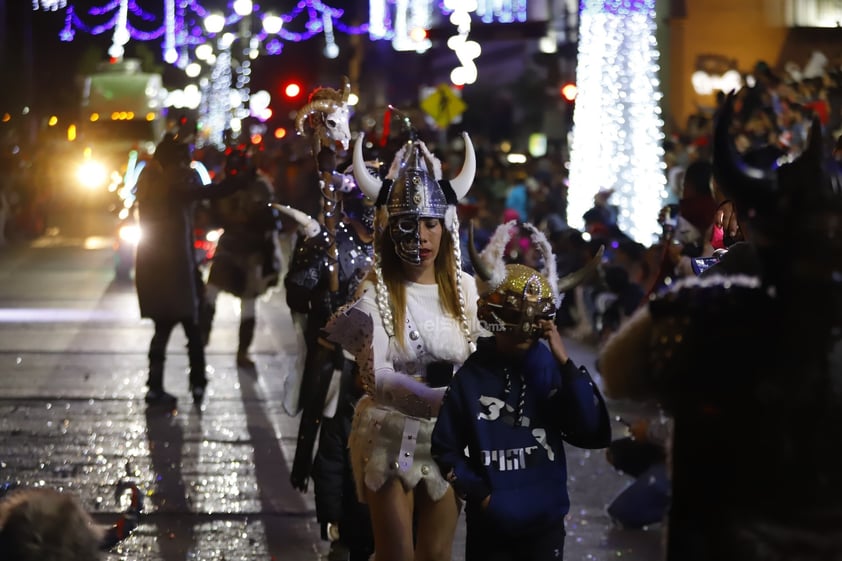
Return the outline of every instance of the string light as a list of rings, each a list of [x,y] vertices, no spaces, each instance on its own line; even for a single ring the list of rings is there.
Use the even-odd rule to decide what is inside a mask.
[[[422,52],[430,47],[430,41],[425,37],[418,39],[416,33],[419,29],[427,30],[433,20],[433,11],[438,7],[445,16],[453,10],[433,0],[369,0],[369,22],[354,26],[343,21],[344,10],[329,5],[319,0],[300,0],[291,11],[285,14],[264,13],[261,6],[248,0],[236,0],[234,7],[247,14],[249,4],[259,17],[280,18],[284,26],[276,31],[262,30],[257,38],[264,42],[265,54],[276,55],[283,51],[283,42],[302,42],[321,34],[326,34],[326,54],[334,54],[329,37],[336,31],[350,35],[368,34],[372,40],[391,40],[401,47]],[[178,0],[173,15],[171,0],[165,0],[164,20],[139,6],[136,0],[111,0],[80,13],[75,9],[72,0],[32,0],[33,10],[66,10],[64,26],[59,32],[60,41],[74,41],[77,31],[97,35],[111,31],[119,22],[131,40],[148,41],[162,40],[163,58],[168,61],[175,57],[179,67],[186,68],[188,48],[207,42],[208,38],[200,23],[210,12],[197,0]],[[527,0],[478,0],[476,14],[484,22],[496,21],[500,23],[522,22],[527,20]],[[84,21],[89,16],[100,19],[119,9],[121,4],[126,4],[128,16],[124,22],[115,14],[104,22],[94,25]],[[233,12],[226,20],[225,25],[230,25],[239,21],[242,17]],[[294,32],[290,28],[294,22],[303,32]]]
[[[165,24],[164,49],[164,59],[167,63],[172,64],[176,63],[178,59],[178,53],[175,46],[176,42],[175,37],[175,8],[174,4],[175,0],[165,0],[164,6],[165,14]]]
[[[111,57],[115,59],[122,59],[124,52],[124,46],[129,42],[129,34],[127,28],[129,0],[120,0],[112,38],[112,44],[108,52]]]
[[[212,74],[203,96],[207,101],[206,111],[202,111],[207,117],[208,143],[219,148],[224,148],[224,130],[230,126],[228,119],[230,112],[230,87],[232,75],[231,68],[231,58],[230,51],[226,49],[218,53],[212,70]]]
[[[525,22],[527,19],[527,0],[479,0],[477,3],[476,12],[483,23],[490,23],[496,20],[500,23]]]
[[[394,27],[392,37],[392,48],[398,51],[415,51],[421,53],[426,51],[433,45],[424,32],[431,27],[432,8],[430,0],[395,0],[395,12]]]
[[[41,0],[39,5],[39,0],[33,0],[33,9],[37,11],[39,8],[45,11],[56,11],[66,7],[66,0]]]
[[[666,196],[662,141],[663,137],[659,102],[662,96],[658,77],[658,54],[655,36],[655,0],[583,0],[580,21],[580,40],[576,75],[578,91],[575,108],[570,161],[568,223],[575,228],[584,228],[583,214],[593,206],[595,194],[601,189],[614,189],[612,200],[619,208],[618,226],[633,239],[644,244],[651,244],[661,230],[656,219]]]
[[[476,81],[478,72],[474,60],[481,55],[481,47],[479,43],[467,40],[471,26],[470,13],[478,8],[475,0],[445,0],[445,8],[454,10],[450,16],[450,21],[457,29],[457,34],[448,39],[447,46],[454,51],[460,65],[452,70],[450,76],[451,82],[457,86],[463,86],[467,84],[472,84]]]

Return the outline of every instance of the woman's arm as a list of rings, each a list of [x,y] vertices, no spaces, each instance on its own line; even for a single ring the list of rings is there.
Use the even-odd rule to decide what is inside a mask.
[[[368,282],[363,288],[362,296],[356,305],[357,309],[372,318],[371,354],[372,371],[370,377],[374,383],[369,391],[379,403],[394,407],[408,415],[424,418],[436,417],[445,388],[433,388],[405,373],[396,371],[391,357],[390,348],[391,340],[384,327],[381,315],[376,303],[376,296],[374,286]]]

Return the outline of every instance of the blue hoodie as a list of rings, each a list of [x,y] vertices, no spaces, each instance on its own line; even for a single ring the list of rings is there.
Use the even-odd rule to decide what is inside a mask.
[[[610,421],[603,397],[584,367],[577,368],[571,361],[560,365],[544,341],[537,341],[523,356],[515,357],[498,353],[493,337],[479,340],[478,348],[455,374],[444,397],[432,436],[432,453],[443,474],[451,483],[456,493],[467,501],[469,517],[474,511],[504,536],[519,537],[559,524],[568,512],[570,504],[567,489],[567,470],[563,441],[582,448],[605,448],[611,441]],[[478,508],[482,500],[490,494],[491,499],[487,509]]]

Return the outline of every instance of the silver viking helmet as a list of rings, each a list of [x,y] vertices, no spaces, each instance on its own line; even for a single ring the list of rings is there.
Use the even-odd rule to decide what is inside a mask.
[[[441,176],[440,164],[432,158],[422,141],[408,141],[395,157],[395,161],[399,163],[399,168],[390,188],[386,202],[387,211],[390,219],[409,215],[416,218],[431,217],[444,219],[449,204],[455,204],[445,191],[450,190],[449,186],[445,188],[438,180]]]
[[[381,182],[368,173],[362,155],[362,133],[354,146],[353,163],[354,175],[360,188],[378,207],[385,205],[389,219],[389,230],[398,256],[404,261],[411,264],[420,264],[420,233],[418,220],[429,217],[442,219],[446,228],[452,231],[456,225],[455,204],[466,195],[473,181],[476,170],[476,159],[473,146],[467,133],[463,133],[466,151],[465,162],[459,174],[450,181],[442,181],[441,176],[441,164],[421,140],[409,140],[396,155],[386,179]]]

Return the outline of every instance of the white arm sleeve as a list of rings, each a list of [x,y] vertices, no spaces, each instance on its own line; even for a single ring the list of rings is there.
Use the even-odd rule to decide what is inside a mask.
[[[396,371],[390,355],[390,338],[386,332],[375,299],[374,285],[366,284],[357,306],[359,310],[371,316],[373,320],[372,331],[372,359],[375,400],[384,405],[392,406],[406,414],[417,417],[428,418],[436,416],[442,400],[445,388],[433,388],[405,373]]]
[[[433,388],[404,373],[398,372],[391,368],[385,368],[375,371],[376,398],[379,403],[391,406],[410,416],[425,418],[431,418],[437,416],[444,395],[445,387]]]

